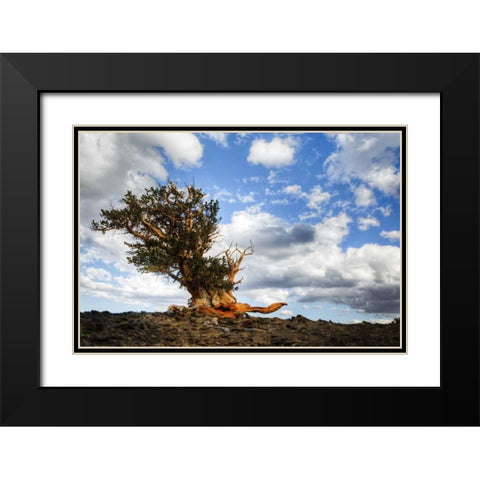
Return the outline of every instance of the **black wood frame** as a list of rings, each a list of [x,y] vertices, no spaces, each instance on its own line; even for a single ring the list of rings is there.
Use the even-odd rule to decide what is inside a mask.
[[[479,337],[479,138],[480,56],[476,54],[3,54],[0,58],[0,288],[0,424],[6,425],[343,425],[478,425],[480,416],[479,385],[480,372]],[[40,387],[40,160],[39,156],[40,96],[42,92],[247,92],[251,93],[332,92],[403,92],[412,93],[439,92],[441,99],[441,386],[437,388],[327,387],[169,387],[150,388],[108,387]]]

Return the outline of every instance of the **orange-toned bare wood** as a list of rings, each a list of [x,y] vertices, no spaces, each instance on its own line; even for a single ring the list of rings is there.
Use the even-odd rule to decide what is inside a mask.
[[[199,306],[197,310],[201,315],[210,315],[225,318],[234,318],[238,315],[249,312],[262,313],[271,313],[288,304],[280,302],[276,302],[267,307],[263,307],[251,306],[245,303],[234,303],[227,305],[222,305],[218,307]]]

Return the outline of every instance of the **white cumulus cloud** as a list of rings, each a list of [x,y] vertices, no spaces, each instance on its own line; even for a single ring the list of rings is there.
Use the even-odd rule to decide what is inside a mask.
[[[368,216],[370,217],[360,217],[358,220],[358,229],[364,231],[368,230],[372,227],[377,227],[381,224],[380,223],[377,218]]]
[[[80,131],[79,136],[79,158],[81,201],[80,207],[81,223],[87,224],[98,215],[101,208],[109,208],[111,203],[118,201],[129,189],[137,194],[143,193],[144,189],[156,185],[156,180],[165,181],[168,177],[167,167],[169,161],[179,168],[187,169],[200,166],[203,148],[197,137],[190,132],[98,132]]]
[[[303,191],[301,186],[297,184],[292,184],[294,185],[289,185],[283,188],[283,192],[290,195],[298,196],[302,197],[306,194]]]
[[[185,304],[188,298],[188,294],[161,276],[152,274],[138,275],[132,275],[125,277],[117,277],[111,282],[105,282],[81,273],[80,278],[81,293],[94,297],[108,299],[136,306],[140,306],[148,308],[152,306],[159,311],[164,311],[172,304]]]
[[[327,202],[330,198],[330,193],[323,191],[319,185],[317,185],[312,188],[310,192],[307,196],[308,201],[307,204],[308,207],[315,210],[320,211],[323,203]]]
[[[394,132],[382,132],[380,133],[347,133],[333,134],[329,136],[336,146],[336,150],[326,159],[324,166],[327,177],[332,181],[337,181],[349,183],[353,180],[360,180],[372,188],[377,189],[387,196],[399,197],[400,172],[397,166],[398,156],[397,152],[400,144],[400,133]]]
[[[253,192],[249,192],[251,193],[245,195],[237,194],[237,197],[240,202],[245,203],[251,203],[255,202],[254,195],[254,193]]]
[[[392,242],[400,240],[400,231],[382,231],[380,234],[382,237],[387,239]]]
[[[89,278],[108,281],[112,279],[112,277],[111,273],[102,268],[101,268],[90,267],[86,269],[86,272]]]
[[[376,204],[376,199],[372,191],[368,188],[362,185],[354,189],[355,201],[355,205],[358,207],[368,207]]]
[[[349,233],[352,219],[344,212],[336,216],[327,217],[315,224],[292,223],[262,210],[262,205],[254,205],[243,210],[234,212],[229,223],[220,225],[220,237],[209,254],[216,255],[233,243],[244,249],[253,242],[255,249],[254,254],[245,258],[241,274],[244,278],[236,295],[239,301],[245,301],[251,304],[264,305],[279,301],[285,302],[298,301],[306,305],[319,301],[332,302],[370,313],[383,314],[397,314],[399,310],[400,249],[395,246],[386,246],[367,244],[359,248],[342,248],[342,243]],[[83,274],[81,280],[82,293],[151,309],[165,310],[172,303],[187,304],[188,294],[160,275],[137,273],[135,268],[126,261],[126,246],[122,243],[129,238],[118,232],[109,232],[104,235],[82,228],[82,241],[87,248],[86,254],[81,256]],[[111,265],[123,272],[122,276],[110,278],[107,270],[93,267],[100,259],[104,265]]]
[[[282,189],[282,192],[288,195],[305,200],[307,207],[315,211],[304,215],[300,215],[300,219],[314,218],[320,214],[325,203],[328,202],[331,197],[330,193],[324,191],[320,185],[316,185],[312,187],[309,193],[305,192],[299,184],[293,184],[292,185],[288,185]]]
[[[384,217],[389,217],[392,212],[392,206],[390,205],[388,205],[384,207],[381,206],[377,207],[377,210],[381,212]]]
[[[349,233],[352,219],[344,213],[326,218],[314,225],[302,223],[292,224],[255,206],[234,213],[230,223],[221,226],[221,237],[214,253],[219,252],[233,242],[243,249],[252,242],[255,247],[255,254],[245,258],[243,275],[244,279],[237,294],[239,301],[270,303],[277,301],[289,302],[293,300],[307,304],[319,301],[331,302],[369,313],[398,313],[400,297],[400,249],[395,246],[383,246],[375,244],[366,244],[358,248],[342,248],[342,243]]]
[[[228,147],[228,143],[227,134],[224,132],[213,131],[211,132],[205,132],[205,135],[219,145],[226,148]]]
[[[277,168],[292,165],[295,161],[295,155],[297,143],[292,137],[275,137],[269,142],[263,139],[257,139],[252,142],[247,160],[248,162],[256,165],[260,164],[268,168]]]

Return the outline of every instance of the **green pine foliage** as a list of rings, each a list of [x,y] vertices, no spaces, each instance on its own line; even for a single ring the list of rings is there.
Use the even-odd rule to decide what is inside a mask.
[[[184,287],[192,294],[200,289],[211,290],[232,290],[235,284],[227,279],[231,269],[225,256],[208,256],[207,254],[218,235],[219,215],[219,200],[205,200],[205,193],[191,184],[182,189],[172,182],[147,189],[143,195],[137,197],[129,190],[122,200],[123,208],[102,209],[100,221],[92,221],[91,228],[102,233],[112,230],[123,231],[133,237],[133,241],[125,242],[129,249],[128,261],[133,264],[142,272],[152,272],[166,275]]]

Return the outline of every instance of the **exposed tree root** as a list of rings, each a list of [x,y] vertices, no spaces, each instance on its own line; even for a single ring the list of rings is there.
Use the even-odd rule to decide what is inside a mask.
[[[235,318],[239,315],[247,312],[264,313],[271,313],[288,304],[279,302],[278,303],[274,303],[267,307],[263,307],[251,306],[245,303],[234,303],[227,305],[223,305],[216,307],[199,306],[196,310],[203,315],[210,315],[225,318]]]

